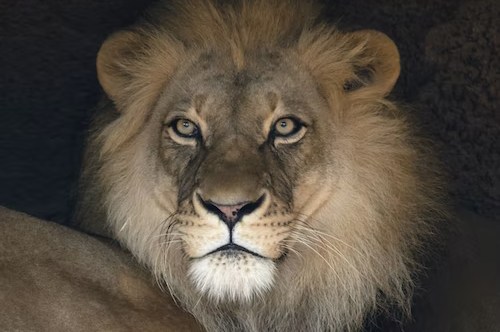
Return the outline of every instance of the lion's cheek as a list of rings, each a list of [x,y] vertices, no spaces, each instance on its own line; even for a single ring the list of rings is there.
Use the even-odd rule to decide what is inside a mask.
[[[306,219],[312,216],[325,205],[328,201],[331,201],[336,189],[336,181],[334,176],[330,175],[328,169],[320,171],[312,171],[304,177],[300,184],[294,188],[293,198],[295,211],[299,212],[300,219]]]

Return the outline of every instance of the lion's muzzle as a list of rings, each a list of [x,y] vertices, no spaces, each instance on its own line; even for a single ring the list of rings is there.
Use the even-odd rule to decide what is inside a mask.
[[[190,259],[189,266],[189,275],[199,291],[219,300],[230,299],[247,300],[259,293],[266,291],[273,285],[277,259],[283,256],[283,242],[290,232],[290,222],[292,218],[289,210],[281,209],[269,191],[263,189],[256,200],[247,200],[233,204],[228,201],[216,201],[198,189],[193,195],[192,199],[181,208],[177,229],[182,236],[184,250]]]

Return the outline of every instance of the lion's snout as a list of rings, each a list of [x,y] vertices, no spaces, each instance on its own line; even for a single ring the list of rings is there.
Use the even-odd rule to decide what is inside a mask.
[[[198,194],[198,197],[203,206],[207,211],[217,215],[221,218],[221,219],[229,228],[231,230],[235,224],[242,220],[243,217],[250,215],[257,211],[263,204],[266,197],[266,194],[261,195],[257,200],[253,201],[248,200],[234,204],[227,204],[224,202],[216,202],[212,200],[203,198],[202,196]]]

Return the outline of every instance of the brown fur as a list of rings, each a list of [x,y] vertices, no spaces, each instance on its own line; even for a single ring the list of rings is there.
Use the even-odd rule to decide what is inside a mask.
[[[80,222],[87,228],[99,232],[105,228],[153,271],[158,278],[208,330],[232,331],[295,330],[308,331],[358,329],[371,312],[396,306],[408,313],[419,251],[432,237],[433,225],[441,216],[439,186],[432,162],[420,141],[414,138],[402,110],[386,98],[399,76],[399,57],[396,46],[383,34],[372,31],[344,33],[318,22],[318,10],[313,3],[301,1],[226,1],[190,0],[155,8],[149,21],[111,36],[100,51],[97,64],[99,80],[115,107],[107,107],[107,114],[116,114],[99,125],[90,141],[80,208]],[[190,261],[208,239],[220,233],[219,226],[207,227],[209,215],[203,216],[190,196],[205,185],[217,199],[227,200],[236,193],[255,200],[258,191],[250,183],[266,188],[282,219],[275,219],[267,206],[258,211],[265,222],[247,221],[240,223],[243,237],[286,235],[276,243],[263,240],[262,253],[270,259],[283,259],[272,263],[276,270],[273,286],[245,301],[217,301],[196,289],[188,277]],[[254,152],[266,143],[248,123],[256,121],[266,128],[263,111],[267,106],[271,109],[305,109],[312,124],[296,150],[281,154],[281,167],[272,157]],[[189,147],[180,148],[163,129],[163,123],[180,101],[185,99],[201,129],[210,131],[205,140],[206,151],[193,156]],[[228,123],[231,112],[241,112],[233,120],[241,134],[229,139],[234,129]],[[272,186],[263,180],[262,174],[270,174]],[[269,83],[258,83],[269,74]],[[101,217],[106,218],[106,225],[98,225]],[[216,165],[227,172],[217,174]]]

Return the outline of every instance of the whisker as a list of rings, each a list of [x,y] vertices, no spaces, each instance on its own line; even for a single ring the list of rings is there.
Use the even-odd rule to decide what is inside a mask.
[[[202,293],[196,303],[193,308],[193,310],[195,310],[201,301],[203,296],[205,295]]]
[[[154,241],[150,244],[159,246],[161,250],[152,250],[156,252],[155,263],[153,274],[157,284],[164,293],[167,286],[168,293],[172,295],[174,302],[178,305],[177,299],[173,296],[174,292],[168,280],[172,280],[172,272],[170,269],[166,268],[172,244],[176,244],[179,239],[174,238],[180,236],[174,231],[175,227],[179,222],[176,218],[178,212],[174,212],[157,225],[152,231],[151,237]],[[165,278],[165,273],[169,273],[169,278]]]
[[[364,253],[359,250],[359,249],[339,238],[331,234],[329,234],[318,229],[313,227],[305,222],[305,220],[300,219],[296,219],[293,221],[298,221],[300,225],[308,229],[309,230],[313,231],[322,235],[333,239],[354,250],[360,255],[363,256],[367,255],[374,259],[375,257],[369,253]],[[319,220],[314,218],[310,218],[310,217],[304,214],[303,214],[298,213],[308,219],[312,220],[321,224],[325,224],[323,222]]]
[[[313,235],[315,240],[319,242],[323,245],[330,249],[337,254],[337,256],[341,258],[343,260],[360,276],[364,277],[364,276],[354,264],[348,260],[344,253],[331,242],[322,237],[318,234],[315,234],[312,230],[305,228],[301,229],[310,232],[308,235]]]
[[[328,260],[318,251],[315,249],[310,245],[305,242],[303,238],[302,237],[299,241],[299,242],[307,247],[320,257],[327,265],[337,277],[337,280],[339,281],[343,280],[342,279],[338,273]],[[348,291],[347,286],[343,283],[341,283],[342,287],[344,288],[346,292]]]
[[[297,256],[301,259],[303,259],[303,255],[298,251],[291,246],[292,239],[286,239],[282,241],[283,243],[283,248],[287,251],[291,252]],[[293,243],[295,243],[298,241],[294,240],[293,239]]]
[[[158,242],[159,245],[171,245],[175,244],[184,243],[184,241],[180,239],[176,239],[174,240],[170,240],[166,241]]]

